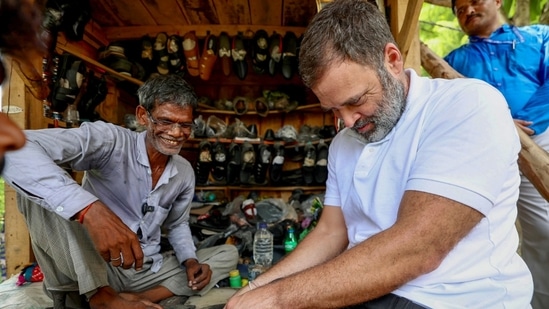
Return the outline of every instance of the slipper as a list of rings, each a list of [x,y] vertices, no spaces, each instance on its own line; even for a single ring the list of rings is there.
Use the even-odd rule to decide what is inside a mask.
[[[271,162],[271,151],[269,145],[261,144],[258,149],[257,158],[255,167],[254,180],[256,184],[261,185],[266,185],[266,176],[269,165]]]
[[[269,50],[269,55],[270,57],[268,63],[268,71],[271,76],[273,76],[277,73],[279,69],[279,64],[281,59],[283,44],[282,37],[279,33],[275,33],[270,37]]]
[[[215,63],[217,59],[218,43],[217,37],[214,35],[208,35],[205,40],[204,49],[201,56],[199,70],[200,76],[202,80],[209,80]]]
[[[241,151],[241,147],[237,144],[233,142],[229,147],[229,161],[227,167],[227,183],[231,185],[236,185],[239,181],[239,176],[242,163]]]
[[[327,167],[328,161],[328,154],[329,148],[327,144],[322,141],[317,145],[317,156],[315,165],[314,176],[315,180],[317,184],[324,185],[328,177],[328,171]]]
[[[315,147],[309,142],[305,145],[304,150],[305,156],[303,162],[302,168],[302,172],[303,178],[305,185],[309,185],[313,184],[314,180],[315,165],[317,156]]]
[[[282,61],[281,69],[283,77],[290,80],[293,76],[297,68],[297,36],[292,32],[290,31],[285,34],[283,41],[284,48],[282,56]]]
[[[246,55],[247,53],[244,45],[244,41],[241,34],[239,34],[233,37],[231,53],[233,60],[233,65],[235,73],[239,79],[243,80],[247,77],[248,65],[246,59]]]
[[[248,142],[244,142],[242,149],[242,166],[240,174],[240,180],[242,184],[250,184],[250,177],[253,172],[253,168],[255,164],[256,158],[256,154],[254,148],[252,144]]]
[[[227,166],[227,151],[224,145],[220,142],[216,142],[213,146],[213,162],[212,175],[213,179],[219,182],[224,182],[226,178],[227,172],[226,168]]]
[[[252,61],[254,71],[258,74],[263,74],[267,72],[268,68],[268,57],[269,53],[268,49],[269,45],[269,36],[265,30],[258,30],[255,34],[253,38]]]
[[[231,41],[229,35],[225,32],[221,32],[219,38],[219,47],[218,56],[220,57],[222,65],[222,69],[223,73],[225,76],[229,76],[231,73]]]
[[[198,41],[195,34],[195,31],[190,31],[185,34],[183,41],[183,48],[187,66],[187,70],[191,76],[199,76],[200,72],[199,71],[199,54]]]
[[[212,151],[211,145],[206,139],[199,144],[199,157],[197,162],[195,171],[196,179],[196,185],[207,185],[212,163],[212,154],[211,149]]]

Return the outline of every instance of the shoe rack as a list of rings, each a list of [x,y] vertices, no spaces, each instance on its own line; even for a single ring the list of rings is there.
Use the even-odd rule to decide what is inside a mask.
[[[329,144],[331,137],[324,137],[301,140],[268,140],[264,138],[267,131],[276,132],[285,126],[292,126],[298,134],[303,125],[316,129],[334,125],[334,120],[332,115],[321,110],[317,99],[311,91],[304,86],[297,72],[297,55],[291,73],[283,72],[280,64],[273,75],[268,72],[258,72],[254,66],[255,52],[252,47],[257,39],[255,34],[263,30],[270,39],[273,34],[278,34],[282,45],[288,32],[293,33],[296,40],[305,29],[294,27],[272,29],[268,28],[253,31],[236,28],[227,32],[231,40],[240,35],[247,54],[241,59],[246,71],[236,69],[235,61],[232,57],[229,62],[229,74],[225,62],[219,57],[209,64],[211,69],[206,80],[201,74],[191,73],[188,69],[189,63],[186,58],[182,59],[186,68],[182,74],[194,88],[201,101],[195,114],[206,122],[211,116],[215,116],[229,126],[238,120],[247,126],[253,125],[256,132],[256,138],[228,138],[223,136],[197,137],[191,138],[182,150],[182,154],[196,167],[200,157],[200,144],[206,140],[212,146],[218,143],[223,145],[226,151],[227,161],[231,159],[228,150],[233,143],[238,145],[251,144],[258,160],[258,150],[263,145],[270,148],[272,154],[266,176],[267,181],[258,184],[252,176],[252,181],[219,181],[213,178],[211,172],[206,182],[197,183],[196,191],[221,191],[227,198],[231,199],[248,191],[256,191],[266,196],[285,198],[296,188],[313,193],[324,191],[324,183],[299,181],[295,180],[303,170],[305,157],[304,152],[307,145]],[[111,85],[106,102],[97,108],[111,114],[113,109],[118,110],[118,115],[113,114],[119,124],[123,124],[121,112],[131,112],[138,103],[119,85],[132,85],[136,89],[144,80],[121,73],[98,60],[90,53],[60,37],[57,46],[58,51],[75,55],[86,62],[90,70],[110,76]],[[289,94],[290,99],[286,106],[257,110],[255,101],[263,97],[266,91]],[[226,31],[213,27],[211,31],[204,26],[199,26],[196,31],[188,30],[195,33],[197,57],[201,58],[207,49],[208,37],[213,34],[221,34]],[[285,177],[276,182],[270,180],[273,159],[276,154],[275,146],[283,149],[284,162],[281,169]],[[238,98],[242,98],[245,106],[244,110],[234,109],[234,101]],[[233,102],[233,108],[219,108],[220,101]],[[143,35],[134,34],[134,46],[139,46]],[[149,36],[154,47],[156,36]],[[179,36],[183,43],[186,34]],[[170,37],[174,33],[166,32],[166,36]],[[284,181],[287,177],[293,181]]]

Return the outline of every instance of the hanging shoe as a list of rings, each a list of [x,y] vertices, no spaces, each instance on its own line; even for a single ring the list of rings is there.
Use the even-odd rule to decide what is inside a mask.
[[[171,35],[168,40],[167,46],[168,58],[169,60],[168,65],[170,73],[178,73],[183,71],[185,67],[183,60],[183,54],[181,50],[181,38],[176,35]]]
[[[191,76],[199,76],[199,54],[198,41],[195,34],[195,31],[190,31],[185,34],[183,41],[183,48],[186,59],[187,70]]]
[[[240,174],[240,180],[241,184],[251,184],[250,177],[253,173],[253,169],[255,164],[256,158],[256,154],[254,148],[252,144],[248,142],[244,142],[242,149],[242,166]]]
[[[282,54],[283,43],[281,34],[275,33],[270,37],[269,44],[269,55],[270,57],[268,63],[268,71],[271,76],[274,76],[279,70],[280,62]]]
[[[268,114],[270,109],[269,110],[269,106],[265,98],[264,97],[260,97],[254,100],[255,110],[259,116],[263,117],[267,117]]]
[[[81,86],[84,81],[86,74],[86,67],[83,61],[69,54],[64,54],[61,58],[59,65],[57,76],[58,76],[53,90],[51,94],[52,110],[61,113],[71,104],[73,104],[80,91]]]
[[[221,32],[219,38],[219,48],[218,55],[221,60],[223,74],[228,77],[231,73],[231,63],[232,65],[231,56],[231,40],[229,36],[226,32]]]
[[[206,37],[204,45],[204,49],[202,53],[200,61],[199,70],[200,76],[202,80],[209,80],[215,63],[217,59],[218,41],[216,36],[211,34]]]
[[[196,164],[195,174],[196,178],[196,185],[207,185],[212,164],[212,150],[211,145],[206,139],[199,144],[199,156],[198,160]]]
[[[233,38],[231,54],[233,59],[233,65],[235,73],[239,79],[243,80],[247,77],[248,65],[246,59],[246,55],[247,53],[244,45],[244,41],[240,33]]]
[[[292,78],[297,68],[297,37],[293,32],[289,31],[284,37],[283,42],[283,46],[284,50],[283,51],[281,63],[282,63],[281,68],[282,74],[284,78],[288,79]]]
[[[267,72],[268,68],[269,53],[268,49],[269,45],[269,38],[268,33],[264,30],[258,30],[255,34],[252,41],[253,42],[252,55],[252,64],[254,71],[258,74],[263,74]]]
[[[168,37],[166,33],[162,32],[157,34],[155,41],[153,45],[153,50],[154,60],[156,63],[156,69],[159,74],[165,75],[169,73],[168,63],[169,59],[167,49],[167,45]]]

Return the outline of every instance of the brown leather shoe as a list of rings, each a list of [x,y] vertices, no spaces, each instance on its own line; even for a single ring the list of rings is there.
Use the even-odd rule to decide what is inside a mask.
[[[195,34],[195,31],[190,31],[183,37],[183,48],[185,57],[186,59],[188,73],[192,76],[199,76],[199,54],[198,41]]]
[[[201,79],[205,80],[209,80],[212,71],[215,63],[217,59],[218,43],[217,37],[214,35],[208,35],[205,40],[204,48],[200,60],[199,71]]]

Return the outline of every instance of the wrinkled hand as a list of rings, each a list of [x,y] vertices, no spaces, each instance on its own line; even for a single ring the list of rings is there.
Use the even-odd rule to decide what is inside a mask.
[[[232,296],[227,302],[224,309],[236,309],[241,308],[245,309],[252,308],[279,308],[274,299],[276,295],[271,292],[273,291],[264,290],[260,291],[255,289],[252,292],[248,287],[244,287]],[[267,294],[263,293],[267,291]]]
[[[533,122],[532,121],[528,121],[516,119],[514,119],[515,124],[519,127],[527,134],[531,136],[532,135],[535,133],[534,130],[530,129],[529,126],[532,125]]]
[[[184,262],[185,268],[186,266],[187,277],[189,281],[188,286],[193,290],[200,290],[204,288],[211,280],[212,272],[208,264],[201,264],[195,259],[189,259]]]
[[[95,247],[106,262],[110,263],[116,267],[131,268],[133,264],[138,271],[142,268],[144,255],[139,242],[137,235],[126,226],[118,216],[111,211],[106,205],[99,201],[95,201],[86,213],[83,225],[87,230]]]

